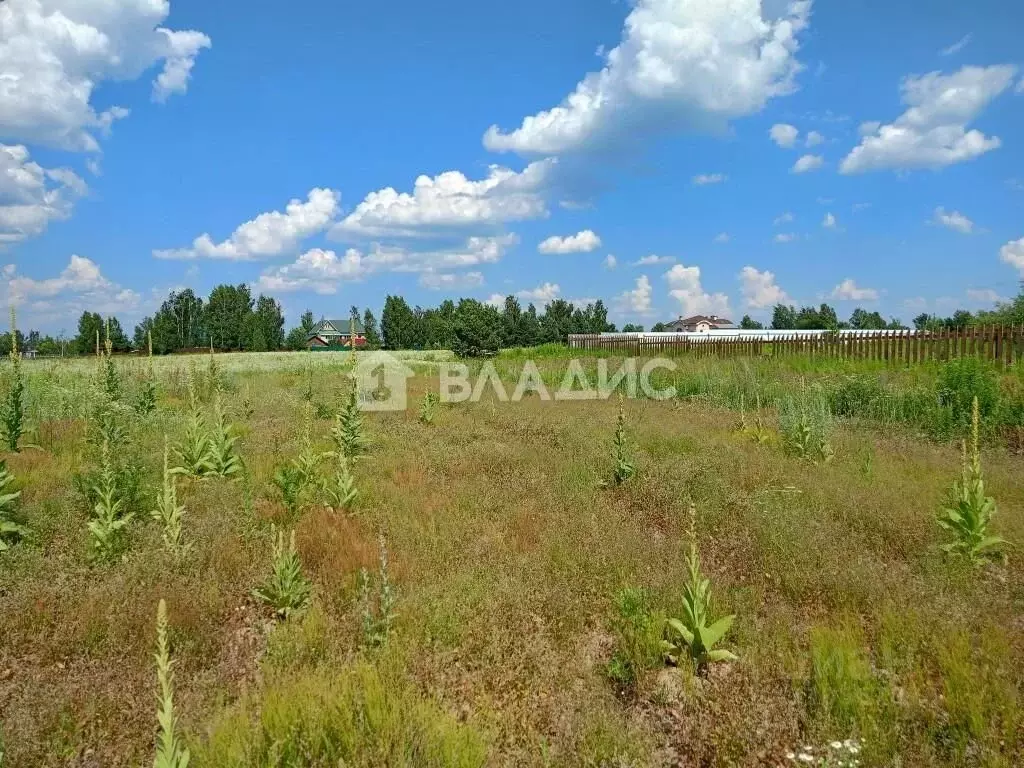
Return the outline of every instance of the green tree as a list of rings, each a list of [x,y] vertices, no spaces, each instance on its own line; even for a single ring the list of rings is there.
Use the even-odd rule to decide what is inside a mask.
[[[954,312],[949,322],[950,322],[951,327],[960,328],[967,327],[975,323],[975,319],[971,312],[962,309]]]
[[[256,301],[255,310],[250,316],[247,348],[256,351],[278,350],[284,346],[284,318],[280,304],[271,297],[261,294]]]
[[[643,325],[628,323],[622,327],[622,332],[626,333],[633,332],[643,332],[644,328]]]
[[[391,350],[396,350],[413,348],[418,334],[416,327],[417,319],[403,297],[387,295],[382,315],[381,328],[383,336],[384,348]]]
[[[316,325],[312,311],[307,309],[300,317],[299,325],[291,329],[288,334],[285,343],[286,348],[292,350],[301,350],[306,348],[306,341],[308,336]]]
[[[763,323],[753,320],[748,313],[742,317],[739,328],[750,330],[759,330],[764,328]]]
[[[914,318],[912,321],[915,329],[921,331],[933,331],[942,328],[944,324],[942,319],[934,315],[923,313]]]
[[[372,349],[379,349],[381,345],[380,335],[377,325],[377,321],[371,310],[368,308],[364,311],[363,318],[363,325],[367,348]]]
[[[132,347],[138,351],[144,351],[148,349],[148,340],[147,335],[152,329],[154,321],[152,317],[146,316],[135,326],[132,339]]]
[[[522,308],[517,298],[510,294],[505,299],[501,315],[502,337],[502,344],[505,348],[526,346],[524,334]]]
[[[545,307],[545,311],[540,320],[540,335],[542,343],[565,343],[568,334],[572,332],[573,324],[573,304],[561,299],[555,299]]]
[[[856,308],[851,315],[849,322],[850,327],[857,330],[878,329],[883,329],[887,327],[887,324],[883,317],[877,311],[869,312],[861,308]]]
[[[522,330],[522,346],[535,346],[542,343],[542,339],[540,322],[536,308],[531,302],[523,314],[521,326]]]
[[[588,332],[593,333],[611,332],[615,330],[615,325],[608,322],[608,312],[607,308],[602,300],[598,298],[593,305],[588,305],[587,310],[589,317]]]
[[[771,328],[777,330],[787,330],[796,328],[796,324],[797,314],[795,308],[791,305],[777,304],[773,310]]]
[[[473,299],[461,299],[455,309],[453,322],[454,338],[452,349],[460,356],[476,356],[486,352],[497,351],[501,345],[501,315],[495,307]]]
[[[665,323],[661,322],[657,322],[652,326],[651,331],[654,332],[666,332],[667,330]]]
[[[97,341],[97,333],[102,344],[104,336],[104,322],[98,313],[84,311],[78,322],[78,334],[73,342],[74,350],[80,354],[94,353]]]
[[[105,332],[109,331],[109,336],[112,346],[113,352],[127,352],[131,347],[131,343],[118,320],[115,316],[108,316]]]
[[[423,312],[420,324],[423,335],[421,345],[426,348],[439,349],[452,349],[455,342],[455,333],[454,326],[456,309],[454,303],[450,300],[446,300],[436,309],[429,309]]]
[[[56,356],[62,354],[61,346],[55,339],[50,336],[44,336],[39,342],[36,349],[38,354],[42,356]]]
[[[839,326],[838,318],[834,309],[830,305],[823,303],[818,308],[810,307],[802,307],[796,316],[794,328],[804,330],[836,330]]]
[[[5,355],[9,355],[12,350],[11,337],[10,331],[0,334],[0,354]],[[17,329],[15,337],[17,340],[18,349],[22,350],[26,349],[26,340],[23,333]]]
[[[205,312],[206,328],[214,346],[221,349],[240,350],[245,346],[245,331],[250,327],[250,316],[253,312],[254,303],[248,285],[243,283],[236,286],[223,284],[215,287],[210,295]]]
[[[1022,281],[1019,293],[1014,299],[1008,302],[999,302],[993,310],[979,312],[974,319],[974,323],[985,324],[1003,324],[1024,325],[1024,281]]]

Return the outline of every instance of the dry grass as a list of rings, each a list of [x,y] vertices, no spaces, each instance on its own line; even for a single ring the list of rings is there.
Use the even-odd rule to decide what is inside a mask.
[[[159,597],[168,601],[179,710],[196,765],[601,765],[783,765],[796,745],[854,738],[864,740],[863,765],[1015,765],[1024,764],[1024,571],[1014,550],[1008,564],[976,573],[942,558],[935,512],[959,465],[958,451],[894,429],[884,433],[839,424],[832,464],[810,464],[736,435],[736,413],[697,403],[627,401],[624,408],[638,474],[618,489],[606,489],[617,401],[442,404],[430,426],[418,422],[415,405],[436,382],[425,367],[411,383],[408,413],[366,414],[372,453],[355,468],[359,495],[353,517],[310,505],[295,524],[298,549],[315,590],[312,609],[277,625],[250,595],[265,573],[271,522],[284,515],[270,477],[301,446],[305,362],[315,360],[314,396],[336,408],[345,386],[345,360],[326,355],[219,356],[229,386],[223,402],[238,426],[246,477],[236,482],[207,479],[180,482],[189,552],[178,560],[161,549],[159,531],[143,512],[133,522],[124,559],[102,566],[88,561],[87,512],[72,479],[92,461],[75,395],[84,391],[88,364],[35,369],[30,382],[40,447],[7,458],[20,485],[31,538],[0,557],[0,722],[9,766],[121,766],[150,762],[155,731],[152,615]],[[741,657],[696,679],[684,670],[650,669],[625,693],[604,674],[614,649],[613,595],[624,586],[644,586],[659,610],[678,616],[684,572],[685,509],[697,504],[702,561],[714,585],[717,614],[738,614],[726,645]],[[157,487],[164,431],[174,439],[183,425],[185,363],[179,358],[158,361],[159,411],[133,428],[124,455],[144,466],[146,504]],[[396,631],[383,649],[362,649],[357,572],[376,570],[380,535],[386,539],[398,594]],[[1024,478],[1018,458],[994,448],[983,455],[988,488],[999,504],[997,531],[1011,542],[1024,542]],[[314,421],[317,445],[328,447],[329,420]]]

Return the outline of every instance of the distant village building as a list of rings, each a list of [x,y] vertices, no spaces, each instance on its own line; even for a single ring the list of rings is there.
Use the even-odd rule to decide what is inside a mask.
[[[665,332],[706,332],[712,330],[734,329],[737,327],[731,320],[714,315],[707,316],[703,315],[696,315],[686,318],[682,317],[665,325]]]
[[[329,320],[321,319],[319,323],[307,334],[306,345],[308,349],[345,348],[350,348],[352,340],[352,329],[350,320]],[[365,332],[361,322],[355,320],[355,346],[360,347],[366,344]]]

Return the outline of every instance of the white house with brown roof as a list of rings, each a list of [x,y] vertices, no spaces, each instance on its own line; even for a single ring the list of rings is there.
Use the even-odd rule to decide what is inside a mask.
[[[680,317],[676,320],[665,325],[665,330],[669,332],[704,332],[715,330],[735,329],[736,325],[731,320],[715,315],[695,315],[687,318]]]

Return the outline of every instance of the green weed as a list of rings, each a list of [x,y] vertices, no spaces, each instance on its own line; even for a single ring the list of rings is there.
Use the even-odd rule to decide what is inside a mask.
[[[970,442],[963,442],[963,462],[961,479],[955,482],[946,505],[940,512],[937,521],[942,528],[955,536],[953,541],[942,546],[946,553],[962,556],[974,565],[993,560],[1000,561],[1005,560],[1005,554],[1002,550],[1005,540],[990,533],[991,520],[997,510],[993,497],[986,496],[979,451],[979,402],[975,397],[972,407]]]
[[[177,733],[177,718],[174,711],[173,694],[173,661],[170,656],[170,649],[167,634],[167,613],[165,601],[161,598],[158,605],[157,616],[157,645],[154,657],[156,665],[158,682],[158,703],[157,718],[159,727],[157,737],[154,764],[154,768],[187,768],[190,761],[190,754],[188,749],[184,747]]]
[[[731,627],[736,616],[729,615],[716,620],[711,620],[711,606],[710,581],[702,574],[696,540],[696,509],[690,505],[690,543],[687,561],[689,581],[684,587],[683,602],[683,614],[681,618],[667,618],[665,626],[665,637],[664,651],[670,663],[677,664],[684,658],[689,658],[695,665],[698,672],[712,662],[736,660],[736,655],[725,649],[715,648]]]
[[[606,667],[606,674],[616,685],[627,690],[634,687],[643,673],[662,664],[663,654],[661,642],[663,619],[652,610],[650,594],[642,588],[628,587],[616,593],[613,600],[615,609],[611,627],[615,642],[613,654]]]
[[[150,513],[151,517],[160,523],[163,541],[166,548],[171,552],[177,554],[182,552],[184,548],[182,525],[182,521],[185,511],[184,506],[179,504],[177,498],[176,475],[170,470],[168,461],[169,451],[165,435],[164,459],[163,464],[163,482],[161,490],[157,494],[155,507]]]
[[[295,545],[295,536],[292,530],[286,547],[284,532],[274,529],[275,536],[272,553],[272,571],[270,577],[259,587],[252,591],[254,595],[273,609],[276,615],[283,619],[287,619],[292,615],[305,609],[310,604],[312,585],[302,572],[301,563]]]
[[[88,529],[92,537],[93,552],[97,559],[110,559],[122,549],[124,532],[134,515],[132,511],[125,509],[125,501],[119,491],[116,474],[110,458],[109,444],[105,441],[102,447],[99,483],[93,488],[96,500],[92,516],[88,523]]]
[[[21,494],[21,490],[14,490],[10,487],[14,481],[14,476],[9,470],[5,460],[0,459],[0,552],[8,550],[11,544],[28,535],[28,529],[16,522],[13,515],[16,503]]]

